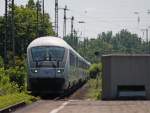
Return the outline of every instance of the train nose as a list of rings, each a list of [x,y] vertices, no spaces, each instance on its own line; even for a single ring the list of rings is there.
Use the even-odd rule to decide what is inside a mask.
[[[48,68],[32,68],[30,71],[30,76],[29,80],[30,86],[30,90],[34,91],[32,92],[36,92],[40,91],[42,93],[49,93],[58,92],[58,93],[62,91],[63,91],[64,87],[65,87],[65,83],[64,70],[63,68],[54,68],[56,69],[52,68],[54,69]]]
[[[37,77],[42,78],[40,77],[45,78],[63,78],[64,76],[64,69],[62,68],[57,68],[53,69],[45,68],[41,69],[43,68],[38,69],[36,68],[32,68],[30,71],[31,75],[30,73],[31,77],[35,78],[33,77]]]
[[[32,91],[39,91],[44,92],[42,91],[46,92],[44,91],[49,91],[52,92],[50,93],[59,91],[63,90],[64,85],[65,83],[65,79],[63,78],[31,78],[29,79],[31,88]]]

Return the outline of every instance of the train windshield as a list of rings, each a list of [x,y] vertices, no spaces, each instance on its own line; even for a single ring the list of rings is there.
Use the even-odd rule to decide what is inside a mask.
[[[57,47],[53,46],[51,47],[36,47],[32,48],[31,52],[32,51],[33,62],[34,61],[63,61],[64,53],[65,53],[65,49],[62,47]]]

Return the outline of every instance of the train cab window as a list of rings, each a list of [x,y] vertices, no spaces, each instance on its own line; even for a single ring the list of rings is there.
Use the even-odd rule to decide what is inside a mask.
[[[65,50],[64,48],[60,47],[55,47],[51,46],[53,47],[36,47],[32,48],[31,52],[32,50],[32,55],[33,61],[62,61],[64,56]]]
[[[43,47],[34,47],[36,48],[32,48],[32,55],[33,61],[44,61],[46,57],[46,52],[47,50]]]
[[[52,47],[48,49],[48,53],[51,58],[51,60],[57,60],[62,61],[63,59],[64,54],[65,50],[64,48],[58,47],[52,48]]]

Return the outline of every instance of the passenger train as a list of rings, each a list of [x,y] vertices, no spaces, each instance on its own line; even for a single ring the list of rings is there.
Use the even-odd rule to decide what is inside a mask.
[[[33,93],[56,93],[60,94],[63,93],[74,86],[75,85],[86,80],[89,76],[87,70],[91,64],[82,57],[68,44],[62,39],[57,37],[47,36],[45,37],[41,37],[34,40],[30,43],[27,49],[27,54],[28,74],[28,90],[32,92]]]

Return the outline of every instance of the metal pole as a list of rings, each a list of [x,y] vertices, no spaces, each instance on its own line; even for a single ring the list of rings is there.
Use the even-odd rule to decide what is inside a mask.
[[[42,16],[41,21],[42,19],[42,26],[41,24],[42,29],[42,33],[41,31],[42,34],[39,34],[43,36],[45,35],[44,28],[45,16],[45,2],[46,1],[42,0]]]
[[[45,9],[45,0],[43,0],[43,4],[42,2],[43,8],[43,23],[44,21],[44,17],[45,11],[44,13]]]
[[[74,17],[72,15],[71,22],[71,37],[73,37],[74,27]]]
[[[73,26],[74,22],[74,17],[72,15],[71,20],[71,34],[72,46],[75,47],[75,40],[73,35],[74,29],[74,24]]]
[[[5,32],[4,45],[4,64],[6,68],[7,58],[7,17],[8,9],[7,11],[8,4],[7,0],[5,0]]]
[[[63,39],[66,35],[66,21],[67,20],[66,13],[67,9],[68,10],[66,5],[65,4],[64,13],[64,19],[63,32]]]
[[[37,5],[36,3],[37,7],[36,5],[37,9],[37,33],[36,34],[38,38],[39,36],[39,0],[37,0]]]
[[[11,16],[12,30],[12,42],[13,44],[12,43],[13,55],[13,66],[15,66],[15,35],[14,22],[14,0],[12,0],[12,12]]]
[[[148,29],[146,29],[146,36],[147,48],[147,53],[149,53],[149,44],[148,33]]]
[[[58,35],[58,0],[55,0],[55,31],[57,37]]]
[[[43,14],[42,27],[43,25],[43,34],[41,35],[46,35],[44,33],[44,29],[45,17],[45,0],[43,0],[42,4]]]

